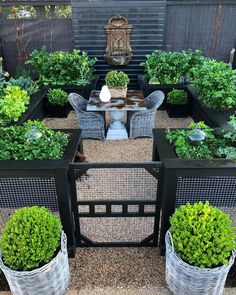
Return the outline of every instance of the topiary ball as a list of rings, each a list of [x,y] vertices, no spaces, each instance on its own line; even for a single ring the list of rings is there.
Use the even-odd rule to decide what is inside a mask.
[[[5,265],[14,270],[25,271],[36,269],[48,263],[55,255],[57,250],[60,245],[61,230],[62,228],[60,221],[45,208],[34,206],[33,207],[23,208],[16,210],[7,223],[3,230],[0,242],[0,250],[2,254],[2,258]]]
[[[171,227],[171,233],[173,240],[175,252],[186,262],[194,266],[204,268],[213,268],[227,264],[232,253],[232,252],[236,247],[236,238],[235,229],[232,225],[232,221],[228,215],[220,210],[210,205],[209,202],[204,203],[200,202],[192,205],[189,203],[177,209],[170,219]]]

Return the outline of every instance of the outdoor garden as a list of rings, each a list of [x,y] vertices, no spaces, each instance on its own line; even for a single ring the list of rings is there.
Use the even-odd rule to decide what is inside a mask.
[[[13,67],[5,48],[1,46],[0,76],[0,294],[30,295],[117,294],[209,295],[236,294],[236,78],[235,59],[226,60],[209,53],[201,45],[184,47],[178,50],[169,50],[168,46],[157,46],[153,50],[139,49],[141,42],[135,43],[140,29],[136,30],[134,18],[141,15],[148,23],[152,16],[149,10],[152,4],[161,20],[168,1],[150,1],[140,4],[143,10],[147,4],[147,15],[131,12],[131,20],[118,14],[119,5],[113,3],[115,10],[102,21],[103,31],[91,34],[103,36],[106,47],[95,40],[94,50],[83,48],[87,40],[83,39],[81,47],[76,42],[82,37],[75,28],[78,6],[83,14],[95,4],[94,14],[101,16],[106,4],[82,3],[72,1],[72,15],[67,6],[50,8],[44,5],[11,7],[15,27],[17,60]],[[75,46],[69,50],[54,50],[45,42],[28,50],[24,29],[24,18],[37,18],[42,11],[38,7],[45,7],[43,20],[48,23],[50,17],[72,18],[74,25]],[[217,21],[221,21],[222,6],[216,6],[213,34],[218,34]],[[0,12],[1,17],[10,18],[11,11],[8,3]],[[91,30],[95,18],[91,18],[91,24],[84,24],[84,30]],[[149,29],[137,21],[138,25],[149,35]]]

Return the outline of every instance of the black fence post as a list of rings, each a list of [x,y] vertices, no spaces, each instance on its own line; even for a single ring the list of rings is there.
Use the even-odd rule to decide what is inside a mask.
[[[162,201],[161,210],[162,210],[161,219],[160,241],[159,246],[161,255],[165,255],[165,235],[170,226],[169,217],[174,213],[175,209],[177,185],[178,180],[176,170],[174,169],[164,168],[163,187]]]
[[[58,202],[58,205],[60,213],[61,222],[64,230],[67,236],[67,245],[70,258],[75,256],[76,248],[75,230],[73,213],[72,210],[72,206],[71,201],[69,184],[68,175],[68,171],[64,169],[62,170],[56,171],[56,186]]]

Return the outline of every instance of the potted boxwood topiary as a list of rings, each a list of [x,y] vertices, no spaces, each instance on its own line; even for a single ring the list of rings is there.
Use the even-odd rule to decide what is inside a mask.
[[[47,94],[47,98],[46,107],[48,115],[52,117],[67,117],[70,111],[70,109],[68,99],[68,95],[64,90],[57,88],[59,89],[49,89]]]
[[[0,242],[0,266],[5,275],[13,294],[49,295],[47,294],[63,295],[68,287],[70,277],[68,260],[66,236],[58,219],[49,212],[46,208],[34,206],[35,207],[27,207],[16,210],[7,223],[3,230]]]
[[[189,110],[188,97],[187,93],[183,90],[173,89],[175,90],[173,90],[167,94],[167,110],[169,117],[179,118],[183,117],[187,117],[189,113]]]
[[[111,71],[106,74],[105,81],[110,91],[112,99],[113,98],[125,98],[127,93],[127,86],[129,83],[129,79],[127,74],[121,71]]]
[[[232,221],[227,214],[216,208],[211,206],[208,202],[204,203],[201,202],[190,205],[189,203],[177,209],[170,219],[171,227],[166,236],[166,279],[170,290],[176,294],[186,295],[191,294],[195,295],[210,294],[218,295],[223,294],[224,285],[228,272],[234,261],[235,257],[236,239],[235,230],[232,225]]]

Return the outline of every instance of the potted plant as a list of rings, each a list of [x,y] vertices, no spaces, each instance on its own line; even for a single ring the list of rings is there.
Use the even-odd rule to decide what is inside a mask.
[[[4,273],[9,284],[11,290],[13,294],[30,294],[34,295],[38,294],[45,295],[51,294],[60,295],[64,295],[68,286],[70,277],[68,260],[66,236],[62,229],[60,221],[45,208],[34,206],[33,207],[23,208],[19,209],[11,216],[2,232],[0,243],[0,267]]]
[[[177,209],[170,219],[171,228],[166,235],[166,278],[168,286],[174,294],[191,294],[195,295],[210,294],[219,295],[223,294],[224,285],[228,273],[235,259],[236,238],[235,229],[232,225],[232,221],[228,215],[220,210],[212,206],[207,202],[204,203],[200,202],[192,205],[189,203]]]
[[[47,93],[47,100],[46,104],[47,112],[51,117],[67,117],[70,111],[68,99],[68,95],[64,90],[57,88],[59,89],[49,89]]]
[[[175,90],[173,90],[167,94],[167,110],[169,117],[179,118],[184,117],[188,117],[189,112],[188,97],[187,93],[183,90],[173,89]]]
[[[69,94],[71,92],[75,92],[81,95],[85,98],[88,99],[91,91],[96,89],[96,84],[97,78],[94,74],[94,65],[96,62],[96,58],[90,58],[86,52],[80,52],[80,50],[73,50],[72,52],[68,52],[56,51],[51,53],[47,52],[45,46],[40,50],[34,50],[31,54],[30,60],[25,63],[31,64],[36,71],[39,75],[39,80],[40,84],[49,86],[52,88],[60,88],[64,90]]]
[[[125,98],[127,93],[127,86],[129,83],[129,79],[127,74],[121,71],[111,71],[107,73],[105,79],[106,84],[108,87],[112,98]]]

